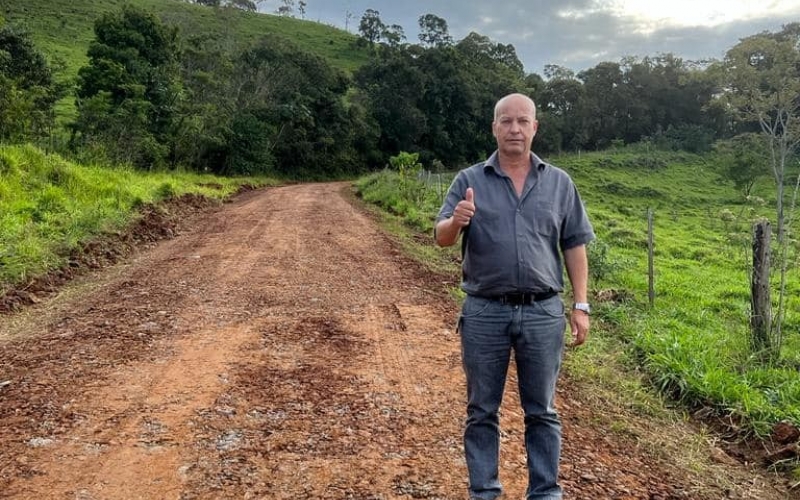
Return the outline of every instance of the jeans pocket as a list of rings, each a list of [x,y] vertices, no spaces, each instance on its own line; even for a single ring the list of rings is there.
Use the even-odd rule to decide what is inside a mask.
[[[486,311],[489,306],[491,301],[488,299],[467,295],[467,296],[462,307],[461,319],[479,316]]]
[[[541,302],[537,302],[543,312],[548,315],[554,317],[561,317],[565,315],[565,308],[563,300],[559,296],[555,296],[551,298]]]

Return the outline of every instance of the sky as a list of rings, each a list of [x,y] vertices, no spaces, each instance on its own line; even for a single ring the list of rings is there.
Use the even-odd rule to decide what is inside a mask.
[[[305,0],[305,19],[319,22],[357,33],[359,21],[367,9],[375,10],[384,24],[402,26],[409,43],[418,43],[418,18],[425,14],[433,14],[447,21],[450,35],[457,41],[474,31],[490,38],[493,42],[513,45],[526,73],[543,74],[544,65],[553,64],[563,66],[576,72],[596,66],[600,62],[618,62],[625,56],[642,57],[670,53],[686,61],[723,58],[726,52],[743,38],[765,31],[778,32],[785,23],[800,22],[800,0],[498,0]],[[283,0],[261,0],[260,11],[274,13]],[[295,0],[295,17],[301,17]]]

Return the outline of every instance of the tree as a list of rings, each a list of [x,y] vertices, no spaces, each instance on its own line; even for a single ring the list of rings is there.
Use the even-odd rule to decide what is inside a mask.
[[[354,18],[354,14],[350,11],[346,11],[345,18],[345,31],[349,32],[349,29],[350,21]]]
[[[725,73],[728,90],[726,97],[741,120],[753,122],[758,125],[769,147],[771,158],[771,168],[777,188],[777,240],[783,242],[785,217],[784,210],[785,195],[784,190],[787,172],[787,161],[800,142],[800,80],[798,72],[800,65],[800,54],[792,40],[783,40],[769,34],[759,34],[744,39],[725,54]]]
[[[622,138],[620,122],[625,119],[626,107],[623,80],[623,73],[618,63],[604,62],[592,68],[581,72],[576,76],[583,81],[584,91],[586,95],[587,111],[590,141],[591,145],[597,147],[608,147],[614,139]]]
[[[294,0],[281,0],[281,5],[276,9],[276,13],[282,16],[291,16],[293,12],[294,8]],[[305,6],[304,2],[302,2],[302,8],[304,13]]]
[[[395,24],[385,28],[382,37],[386,42],[386,44],[393,48],[397,48],[401,46],[406,39],[402,26]]]
[[[305,19],[306,10],[307,4],[308,3],[303,0],[299,0],[298,5],[298,11],[300,12],[301,18],[301,19]]]
[[[491,55],[494,60],[505,66],[520,76],[524,75],[524,66],[517,56],[515,48],[512,44],[506,44],[496,43],[492,49]]]
[[[251,12],[257,12],[257,7],[258,1],[250,0],[228,0],[227,4],[234,8]]]
[[[233,98],[232,83],[234,68],[232,45],[224,37],[211,35],[206,33],[200,33],[189,37],[185,42],[181,60],[181,79],[183,83],[185,98],[180,101],[178,109],[181,125],[176,128],[176,161],[200,171],[213,171],[219,165],[224,163],[224,152],[226,148],[226,133],[230,127],[231,117],[236,113],[236,104]]]
[[[37,50],[27,32],[15,28],[10,25],[4,25],[0,30],[0,140],[15,142],[21,142],[45,136],[54,122],[53,108],[56,102],[64,93],[64,88],[55,81],[53,72],[42,53]]]
[[[772,359],[776,359],[782,346],[782,326],[785,307],[786,270],[789,264],[787,230],[792,217],[800,183],[800,175],[794,184],[788,220],[785,208],[786,199],[785,186],[788,179],[787,164],[800,142],[800,60],[798,24],[787,25],[782,32],[776,34],[764,33],[743,39],[727,52],[722,68],[726,90],[725,98],[742,122],[756,123],[769,151],[769,160],[776,187],[777,238],[780,251],[780,285],[777,311],[773,327]]]
[[[568,68],[559,65],[551,64],[547,64],[544,68],[544,72],[545,76],[548,80],[552,79],[567,80],[572,80],[576,77],[574,71]]]
[[[372,9],[367,9],[361,19],[359,26],[359,31],[362,37],[367,40],[371,45],[379,41],[386,28],[385,24],[381,21],[379,12]]]
[[[163,163],[175,145],[173,141],[176,131],[176,108],[181,96],[181,91],[178,68],[178,50],[177,29],[165,27],[154,14],[126,4],[120,12],[104,14],[94,23],[95,39],[88,49],[89,63],[78,71],[78,116],[73,126],[73,146],[96,141],[116,160],[130,161],[139,166],[148,168]],[[106,115],[97,117],[102,111]]]
[[[447,46],[452,45],[452,37],[449,35],[447,21],[444,19],[433,14],[425,14],[418,19],[418,23],[420,28],[419,38],[422,43],[431,47]]]
[[[710,147],[709,138],[713,140],[713,131],[721,129],[716,122],[720,109],[714,103],[718,85],[704,74],[695,64],[687,63],[671,54],[664,54],[656,57],[646,57],[639,59],[632,57],[623,58],[620,66],[623,72],[623,86],[618,89],[620,115],[626,119],[620,121],[620,137],[629,143],[639,141],[646,137],[653,138],[667,146],[686,150],[705,151]],[[667,130],[670,136],[664,135]]]
[[[418,148],[417,142],[427,128],[425,115],[418,107],[418,101],[424,90],[424,75],[407,55],[401,53],[393,57],[382,59],[374,59],[356,72],[355,79],[365,101],[379,127],[380,135],[378,146],[386,158],[402,151],[413,151]]]
[[[230,81],[230,113],[223,135],[222,148],[218,151],[221,173],[267,173],[295,178],[322,179],[346,174],[353,175],[363,169],[366,155],[372,150],[368,129],[359,120],[361,116],[355,105],[348,110],[344,96],[350,85],[348,77],[317,55],[300,50],[288,41],[278,36],[265,36],[235,58]]]
[[[522,78],[524,74],[522,64],[517,57],[515,49],[512,44],[505,45],[498,43],[493,43],[488,37],[472,32],[456,44],[456,49],[459,51],[473,63],[480,64],[489,64],[496,67],[498,65],[507,69],[516,77]]]
[[[756,133],[744,133],[727,140],[718,142],[715,147],[723,162],[724,181],[732,182],[735,188],[740,191],[745,198],[749,197],[755,184],[759,178],[767,174],[768,170],[765,165],[769,156],[763,138]]]
[[[542,93],[546,85],[544,79],[539,75],[535,73],[530,73],[525,76],[523,80],[524,84],[524,93],[532,97],[537,102],[539,97]]]
[[[572,150],[582,148],[589,142],[588,132],[589,128],[586,122],[586,90],[579,80],[575,79],[572,71],[559,66],[547,65],[544,72],[549,78],[546,82],[539,101],[540,115],[539,119],[541,132],[537,132],[537,143],[550,151]]]
[[[385,158],[402,152],[419,153],[422,163],[430,164],[435,160],[454,168],[477,160],[494,147],[490,124],[494,105],[499,96],[524,89],[521,75],[495,58],[494,44],[479,35],[473,35],[470,39],[457,45],[425,48],[420,45],[410,45],[394,51],[384,51],[356,73],[355,78],[359,91],[358,95],[372,111],[380,132],[379,146]]]

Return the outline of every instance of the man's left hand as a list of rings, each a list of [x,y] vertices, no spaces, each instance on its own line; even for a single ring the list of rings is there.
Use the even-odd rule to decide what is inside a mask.
[[[570,323],[572,338],[572,342],[568,344],[571,347],[576,347],[582,345],[586,340],[589,331],[590,323],[588,314],[579,310],[573,310],[570,315]]]

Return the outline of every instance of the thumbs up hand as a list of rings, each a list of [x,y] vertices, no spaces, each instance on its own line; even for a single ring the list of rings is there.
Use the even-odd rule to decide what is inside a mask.
[[[466,189],[465,199],[461,200],[454,209],[453,218],[454,223],[460,227],[468,226],[475,213],[476,209],[474,202],[474,192],[471,187]]]

